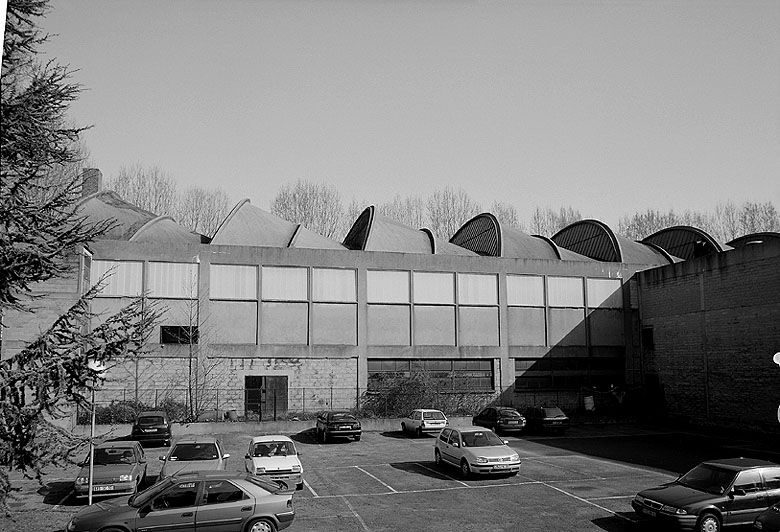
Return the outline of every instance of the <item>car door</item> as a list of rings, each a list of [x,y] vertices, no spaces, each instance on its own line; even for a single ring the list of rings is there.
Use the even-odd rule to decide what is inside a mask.
[[[421,424],[422,412],[418,410],[413,413],[413,415],[410,429],[411,428],[414,432]]]
[[[767,507],[776,504],[780,501],[780,467],[769,467],[762,470],[762,476],[764,480],[764,485],[767,501]]]
[[[460,436],[459,431],[453,429],[450,434],[446,442],[444,443],[442,451],[442,459],[453,465],[459,466],[461,453],[460,450]]]
[[[725,506],[727,510],[724,520],[724,525],[744,523],[751,523],[759,513],[768,507],[766,495],[759,469],[750,469],[739,472],[728,495],[729,499]]]
[[[236,485],[224,479],[205,480],[201,503],[196,510],[196,532],[240,532],[247,518],[253,514],[254,506],[254,500]]]
[[[182,481],[173,485],[158,495],[147,505],[140,510],[136,519],[135,527],[138,532],[195,532],[195,517],[198,493],[201,486],[201,481]]]

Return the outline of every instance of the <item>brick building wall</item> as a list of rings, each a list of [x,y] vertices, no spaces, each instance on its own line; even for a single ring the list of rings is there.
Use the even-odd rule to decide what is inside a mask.
[[[673,417],[696,423],[762,430],[780,431],[776,414],[780,398],[780,369],[772,361],[772,355],[780,350],[780,244],[766,243],[725,252],[639,273],[641,325],[645,331],[642,351],[645,382],[657,377],[668,414]]]

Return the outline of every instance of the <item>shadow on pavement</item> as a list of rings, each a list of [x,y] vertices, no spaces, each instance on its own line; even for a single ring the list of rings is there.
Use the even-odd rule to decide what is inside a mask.
[[[47,484],[38,489],[37,493],[43,496],[43,503],[49,505],[76,506],[80,506],[84,503],[76,499],[73,489],[73,481],[55,481]]]

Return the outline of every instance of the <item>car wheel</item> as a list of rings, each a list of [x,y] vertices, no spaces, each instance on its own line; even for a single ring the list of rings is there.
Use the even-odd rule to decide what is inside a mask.
[[[303,490],[304,486],[304,485],[302,482],[296,485],[296,491],[300,491]]]
[[[355,436],[354,439],[355,441],[359,441],[361,440],[361,436],[359,435]]]
[[[276,528],[274,524],[270,521],[266,519],[258,519],[258,520],[251,522],[247,528],[247,532],[276,532]]]
[[[422,429],[421,427],[417,427],[416,432],[416,436],[418,437],[422,437]]]
[[[435,463],[437,466],[441,466],[442,464],[442,460],[440,451],[437,448],[435,451]]]
[[[466,459],[462,459],[460,465],[461,473],[464,478],[468,478],[471,474],[470,466],[469,465]]]
[[[407,430],[405,423],[401,423],[401,426],[402,432],[406,432]]]
[[[721,532],[721,524],[719,518],[714,514],[709,512],[705,512],[700,518],[697,524],[696,530],[699,532]]]

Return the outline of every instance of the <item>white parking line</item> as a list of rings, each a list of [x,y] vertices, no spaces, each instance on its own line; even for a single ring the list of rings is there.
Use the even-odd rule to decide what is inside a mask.
[[[634,522],[633,520],[627,517],[589,500],[585,499],[574,494],[545,482],[542,482],[542,484],[550,488],[579,501],[588,504],[608,513],[614,516],[622,519],[629,522]]]
[[[447,474],[442,472],[423,465],[419,463],[415,464],[419,467],[427,470],[442,476],[450,480],[457,482],[466,487],[470,487],[469,485]]]
[[[366,524],[359,514],[355,510],[348,500],[345,496],[341,496],[342,499],[348,508],[349,508],[353,515],[358,521],[362,527],[365,532],[371,532],[371,530]]]
[[[375,480],[384,486],[389,490],[394,493],[398,491],[393,488],[374,475],[370,473],[358,466],[354,466],[356,469],[362,472]]]
[[[305,479],[304,478],[303,482],[307,489],[312,493],[313,497],[315,497],[316,498],[320,496],[317,493]]]

